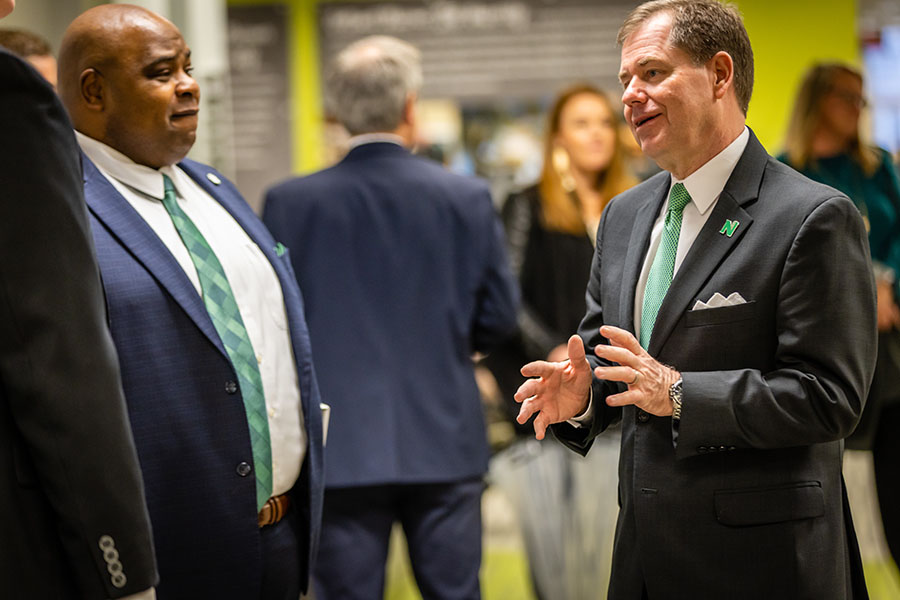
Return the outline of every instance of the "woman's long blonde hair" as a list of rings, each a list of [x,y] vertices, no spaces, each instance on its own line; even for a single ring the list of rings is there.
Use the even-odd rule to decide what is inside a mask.
[[[842,74],[850,75],[862,82],[862,74],[856,69],[843,63],[820,63],[813,66],[807,73],[802,82],[796,97],[788,127],[785,148],[790,164],[799,169],[803,169],[815,163],[815,158],[812,154],[812,144],[814,135],[822,120],[822,105],[827,95],[833,88],[836,78]],[[879,163],[879,157],[875,149],[861,143],[858,128],[849,144],[846,152],[869,174],[874,173]]]
[[[585,232],[585,222],[576,197],[565,189],[560,176],[553,164],[554,141],[560,129],[561,114],[567,103],[576,96],[583,94],[590,94],[598,98],[605,104],[614,120],[614,149],[610,164],[599,176],[599,188],[604,208],[611,198],[636,184],[637,180],[629,171],[626,164],[626,152],[621,140],[620,133],[621,129],[615,119],[616,112],[609,98],[599,89],[589,83],[578,83],[563,90],[556,98],[549,113],[544,139],[544,160],[539,187],[544,225],[549,229],[576,234]]]

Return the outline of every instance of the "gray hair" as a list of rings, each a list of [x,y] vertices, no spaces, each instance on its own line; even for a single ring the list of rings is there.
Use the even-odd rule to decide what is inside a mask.
[[[325,76],[326,108],[328,114],[343,124],[351,135],[393,131],[401,124],[405,104],[409,95],[418,93],[422,83],[421,55],[418,49],[404,41],[388,36],[371,36],[357,41],[342,50],[332,61]]]

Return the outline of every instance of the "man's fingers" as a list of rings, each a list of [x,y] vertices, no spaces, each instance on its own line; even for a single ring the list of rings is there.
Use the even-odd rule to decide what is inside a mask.
[[[639,360],[637,356],[627,348],[605,345],[607,344],[599,344],[594,347],[595,354],[599,357],[609,361],[618,363],[623,366],[635,367],[639,365]]]
[[[533,428],[535,432],[535,436],[537,440],[543,440],[545,436],[546,430],[550,423],[544,413],[540,413],[533,422]]]
[[[553,373],[555,369],[559,368],[559,363],[553,363],[545,361],[534,361],[523,366],[520,370],[521,374],[526,377],[548,377]]]
[[[573,335],[568,339],[567,350],[569,359],[574,368],[578,368],[586,359],[584,344],[583,340],[577,335]]]
[[[639,379],[638,372],[633,368],[626,366],[616,366],[612,367],[595,367],[594,374],[597,378],[612,381],[622,382],[628,384],[637,384]]]
[[[537,395],[542,389],[544,381],[540,379],[528,379],[521,385],[514,395],[514,401],[521,403],[530,398]]]
[[[537,410],[534,400],[528,399],[523,402],[518,414],[515,420],[520,424],[525,424]]]
[[[632,390],[628,390],[614,395],[607,396],[606,401],[609,406],[616,407],[634,404],[642,397],[640,392]]]
[[[636,355],[640,355],[644,353],[644,349],[640,345],[639,341],[629,332],[623,329],[611,326],[602,326],[600,330],[601,335],[607,338],[614,345],[627,349]]]

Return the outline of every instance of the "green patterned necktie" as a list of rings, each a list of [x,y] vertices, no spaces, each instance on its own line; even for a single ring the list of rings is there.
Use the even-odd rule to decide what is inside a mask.
[[[660,308],[667,293],[672,280],[684,208],[692,200],[683,183],[676,183],[670,192],[663,233],[649,273],[643,299],[640,327],[640,343],[644,350],[648,348],[654,325]]]
[[[188,216],[177,204],[175,188],[170,178],[163,174],[165,190],[163,204],[188,251],[193,262],[200,282],[204,304],[237,374],[249,426],[256,480],[257,508],[261,509],[270,497],[272,490],[272,463],[270,437],[263,386],[255,353],[230,285],[221,264],[206,240]]]

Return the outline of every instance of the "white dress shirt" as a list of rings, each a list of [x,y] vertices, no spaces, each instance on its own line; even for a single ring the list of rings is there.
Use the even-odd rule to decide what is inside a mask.
[[[672,176],[666,198],[651,231],[650,243],[635,290],[634,321],[636,339],[640,339],[640,320],[647,279],[662,236],[668,204],[668,196],[675,183],[683,183],[692,199],[684,208],[673,274],[673,281],[685,257],[711,214],[718,199],[746,147],[749,140],[749,130],[746,126],[739,136],[718,154],[683,180],[677,180]],[[592,391],[586,411],[566,422],[578,427],[586,427],[593,417]]]
[[[169,250],[190,279],[198,294],[202,294],[199,279],[190,256],[161,200],[164,194],[163,174],[170,176],[177,193],[179,205],[200,231],[221,263],[230,284],[257,358],[265,396],[272,450],[273,497],[291,490],[298,478],[305,455],[307,443],[301,406],[298,378],[280,281],[266,257],[226,209],[177,166],[167,166],[158,170],[138,164],[114,149],[76,131],[76,136],[82,150],[154,231]]]

